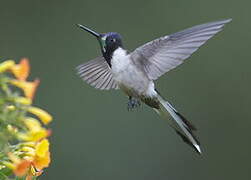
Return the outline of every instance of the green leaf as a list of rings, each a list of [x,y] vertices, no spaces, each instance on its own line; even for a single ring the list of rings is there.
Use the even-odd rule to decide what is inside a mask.
[[[0,170],[0,177],[8,177],[8,176],[12,175],[12,170],[8,168],[4,168]],[[0,178],[0,179],[1,179],[2,178]]]
[[[3,180],[9,180],[9,178],[4,174],[0,172],[0,179]]]
[[[27,178],[25,177],[16,177],[15,180],[25,180]],[[34,177],[33,176],[32,180],[36,180],[38,178]]]

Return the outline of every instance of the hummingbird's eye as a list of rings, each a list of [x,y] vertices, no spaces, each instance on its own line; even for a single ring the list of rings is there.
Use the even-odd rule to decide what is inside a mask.
[[[115,42],[117,40],[113,38],[114,39],[109,40],[112,42]]]

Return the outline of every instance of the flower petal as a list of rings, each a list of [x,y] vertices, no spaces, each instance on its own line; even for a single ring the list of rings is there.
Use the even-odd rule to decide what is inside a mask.
[[[49,141],[47,139],[43,139],[42,141],[37,144],[36,148],[35,152],[36,150],[36,155],[40,157],[45,157],[46,154],[49,150]]]
[[[43,128],[38,120],[34,118],[28,117],[25,119],[24,118],[24,122],[27,127],[29,130],[29,131],[33,132],[37,132],[42,130],[40,129],[44,129]]]
[[[22,80],[22,81],[26,80],[29,74],[30,70],[29,60],[26,58],[22,58],[19,64],[15,64],[17,65],[11,67],[10,69],[11,71],[18,80]]]
[[[28,112],[29,112],[35,115],[45,124],[47,124],[52,121],[52,116],[50,114],[43,110],[39,108],[35,107],[30,107],[29,109],[28,107]]]
[[[46,152],[45,156],[43,157],[36,156],[35,160],[33,162],[36,168],[36,169],[41,170],[49,166],[51,160],[50,157],[50,152]]]
[[[31,82],[16,80],[12,80],[9,82],[13,85],[22,89],[24,93],[27,98],[33,99],[36,89],[40,82],[39,79],[37,79],[33,82]]]
[[[26,160],[23,160],[22,162],[17,165],[14,171],[15,175],[20,177],[25,175],[28,171],[31,164],[31,162]]]
[[[26,105],[31,105],[31,103],[32,103],[30,98],[22,97],[16,97],[14,100],[15,102]]]
[[[50,157],[49,147],[49,143],[48,139],[43,139],[42,141],[37,144],[35,151],[36,151],[36,155],[33,162],[35,166],[36,169],[41,170],[46,167],[48,167],[51,160]]]
[[[15,62],[12,60],[9,60],[5,61],[1,63],[0,64],[0,73],[4,72],[8,70],[15,65]]]

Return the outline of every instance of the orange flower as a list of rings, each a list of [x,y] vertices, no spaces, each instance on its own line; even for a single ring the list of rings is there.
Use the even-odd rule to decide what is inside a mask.
[[[22,160],[16,167],[14,170],[15,175],[20,177],[25,175],[25,173],[26,175],[30,167],[31,163],[30,161],[26,160]]]
[[[22,89],[24,93],[27,98],[33,99],[36,89],[39,84],[40,80],[38,79],[37,78],[34,82],[30,82],[18,80],[11,80],[10,83]]]
[[[50,163],[51,159],[50,160],[49,144],[50,146],[48,139],[43,139],[42,141],[38,142],[34,148],[26,148],[26,152],[33,152],[29,154],[35,154],[30,157],[31,166],[30,171],[30,173],[29,171],[30,176],[38,176],[42,174],[44,168],[48,167]]]
[[[29,74],[30,70],[29,60],[26,58],[22,58],[20,62],[20,63],[15,65],[10,68],[11,71],[18,80],[22,80],[22,81],[26,80]]]
[[[25,156],[22,159],[16,155],[12,153],[8,153],[8,158],[9,156],[10,161],[6,161],[2,162],[3,164],[4,165],[13,170],[14,174],[19,177],[26,176],[26,180],[32,179],[32,177],[41,175],[43,171],[43,169],[49,166],[51,159],[50,160],[49,144],[50,146],[48,139],[43,139],[34,146],[36,147],[25,147],[27,146],[22,147],[21,152],[23,152]]]
[[[33,177],[36,177],[41,175],[43,171],[44,170],[38,170],[34,167],[33,162],[27,160],[23,160],[18,164],[17,164],[14,170],[14,174],[17,176],[21,177],[26,176],[26,180],[32,180]]]
[[[43,171],[43,169],[49,166],[51,160],[50,158],[49,145],[49,141],[46,139],[44,139],[38,143],[35,148],[35,155],[31,163],[30,170],[26,178],[26,180],[31,180],[34,176],[36,177],[41,175]]]
[[[6,161],[4,161],[3,164],[14,171],[15,175],[20,176],[20,177],[26,175],[30,167],[31,163],[31,162],[27,160],[23,160],[21,159],[17,156],[12,153],[8,153],[8,156],[11,161],[12,162]]]
[[[48,167],[51,161],[50,152],[49,148],[50,144],[47,137],[51,135],[51,130],[44,127],[44,124],[48,124],[52,120],[52,116],[42,109],[32,106],[32,101],[40,81],[36,79],[33,81],[27,81],[30,71],[29,59],[23,57],[17,65],[13,60],[8,60],[0,63],[1,86],[0,89],[3,93],[2,103],[4,112],[6,111],[10,118],[7,115],[4,119],[4,131],[3,138],[7,140],[3,145],[4,151],[0,153],[0,177],[3,170],[3,177],[11,176],[9,177],[12,178],[30,180],[35,179],[43,173],[43,169]]]

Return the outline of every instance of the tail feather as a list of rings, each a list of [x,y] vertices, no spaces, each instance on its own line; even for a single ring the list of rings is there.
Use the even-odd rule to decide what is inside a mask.
[[[157,97],[160,104],[160,108],[155,110],[157,111],[157,112],[166,119],[167,119],[170,125],[174,128],[177,133],[183,140],[185,142],[189,145],[193,147],[197,153],[201,154],[200,143],[196,137],[192,132],[196,130],[195,126],[182,116],[170,103],[166,101],[159,95]],[[173,118],[170,118],[170,114],[171,116]]]
[[[167,106],[170,106],[177,115],[182,119],[183,123],[187,126],[188,130],[191,129],[191,130],[195,131],[198,129],[189,121],[181,114],[167,101],[165,102],[169,105]]]

